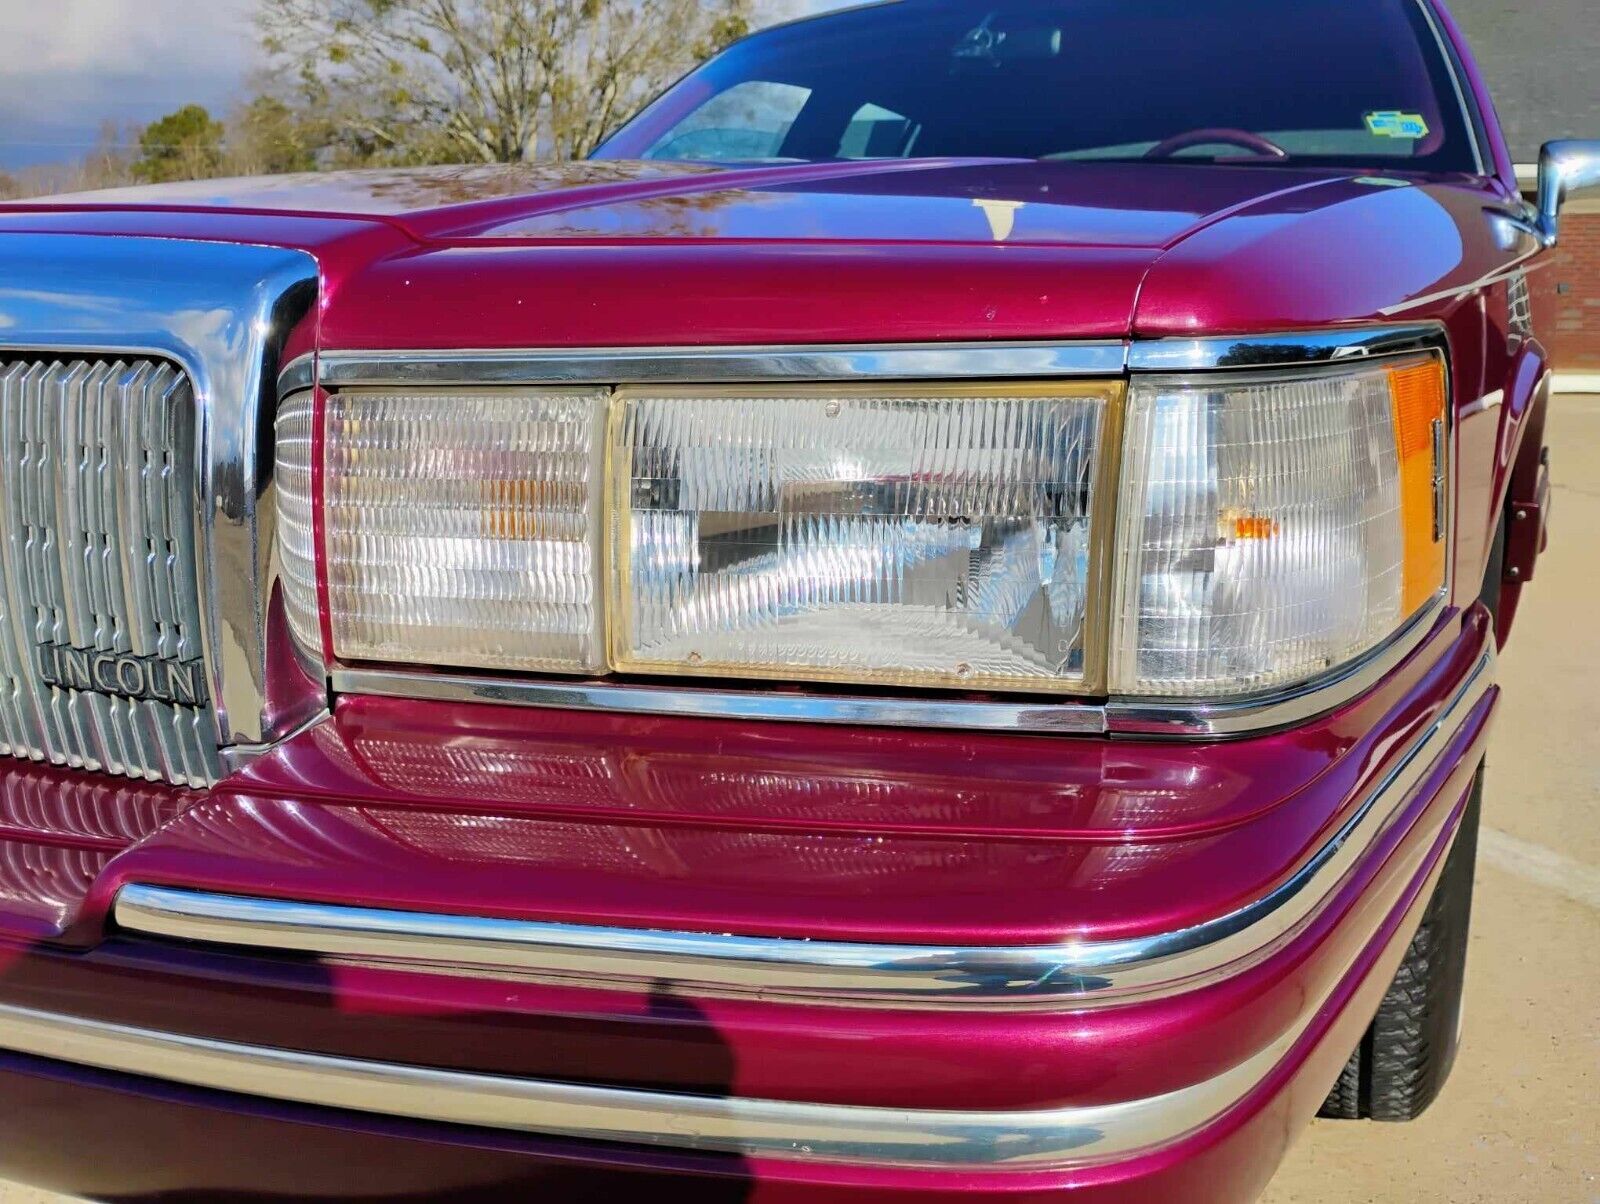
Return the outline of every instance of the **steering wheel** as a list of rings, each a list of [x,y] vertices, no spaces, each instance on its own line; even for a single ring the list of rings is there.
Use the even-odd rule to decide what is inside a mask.
[[[1166,159],[1183,150],[1198,146],[1219,143],[1238,147],[1254,152],[1259,156],[1287,160],[1290,152],[1263,136],[1246,130],[1230,128],[1202,128],[1178,134],[1162,140],[1145,153],[1145,159]]]

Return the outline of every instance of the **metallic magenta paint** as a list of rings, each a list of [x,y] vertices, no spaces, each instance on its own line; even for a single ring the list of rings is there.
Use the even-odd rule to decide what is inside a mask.
[[[1248,741],[1202,747],[1002,737],[941,737],[782,728],[709,720],[635,720],[360,700],[120,854],[82,899],[78,932],[95,934],[118,885],[135,881],[327,901],[770,934],[1006,942],[1157,931],[1223,912],[1286,876],[1329,832],[1480,657],[1489,633],[1481,610],[1451,621],[1373,696],[1314,726]],[[84,954],[35,949],[0,971],[0,1002],[223,1038],[532,1075],[842,1103],[1024,1107],[1133,1098],[1201,1080],[1262,1047],[1291,1023],[1305,997],[1334,984],[1407,880],[1429,813],[1461,796],[1426,789],[1315,924],[1257,967],[1179,996],[1078,1014],[881,1013],[743,1001],[689,1000],[201,953],[144,941],[104,940]],[[1488,701],[1438,773],[1458,780],[1476,764]],[[700,789],[689,793],[673,772],[696,746],[704,769]],[[1028,875],[1023,899],[995,883]],[[1198,787],[1191,812],[1180,787],[1186,775]],[[757,753],[772,775],[748,774]]]
[[[1340,931],[1356,963],[1313,1029],[1274,1075],[1238,1107],[1170,1148],[1114,1165],[1047,1174],[943,1175],[891,1170],[832,1169],[730,1159],[699,1159],[480,1134],[384,1121],[157,1086],[20,1058],[0,1057],[0,1093],[71,1108],[79,1118],[116,1117],[109,1131],[120,1134],[105,1160],[86,1161],[72,1132],[38,1123],[41,1108],[6,1109],[0,1122],[0,1148],[35,1181],[73,1191],[97,1191],[96,1178],[139,1182],[147,1190],[189,1190],[208,1200],[263,1198],[261,1192],[311,1192],[324,1199],[387,1198],[506,1199],[517,1189],[564,1186],[568,1192],[637,1191],[668,1199],[836,1200],[941,1200],[995,1192],[1019,1199],[1091,1198],[1103,1202],[1165,1199],[1235,1201],[1251,1198],[1263,1185],[1283,1147],[1283,1136],[1309,1116],[1395,966],[1451,836],[1470,782],[1491,700],[1486,700],[1461,739],[1440,763],[1408,821],[1432,811],[1438,820],[1433,839],[1398,843],[1376,880],[1351,891],[1356,901]],[[1103,1039],[1147,1064],[1151,1047],[1138,1031],[1113,1025]],[[234,986],[260,999],[251,1013],[276,1016],[276,991],[264,992],[235,970]],[[1230,1025],[1228,1013],[1197,1011],[1185,1019],[1214,1031]],[[204,1110],[204,1150],[182,1139],[198,1108]],[[385,1169],[359,1183],[349,1177],[349,1160],[381,1163]],[[151,996],[145,1009],[172,1024],[171,996]],[[107,992],[91,987],[70,1003],[104,1008]],[[294,1159],[267,1158],[286,1139],[297,1152]],[[200,967],[209,982],[228,982],[226,969]],[[124,972],[115,981],[143,991],[137,972]],[[414,1005],[389,1009],[391,1014],[428,1014],[431,1009]],[[1313,934],[1306,945],[1339,944],[1337,936]],[[1348,940],[1372,924],[1376,939]],[[712,1054],[710,1065],[727,1070],[726,1055]],[[690,1023],[715,1030],[697,1014]]]
[[[1548,364],[1542,346],[1509,331],[1503,275],[1534,248],[1506,232],[1516,185],[1480,77],[1448,16],[1490,131],[1493,178],[1370,178],[1270,169],[986,162],[806,166],[733,171],[622,164],[319,177],[0,205],[0,230],[144,235],[299,246],[318,258],[323,302],[288,350],[1194,336],[1394,320],[1442,321],[1453,351],[1457,473],[1455,607],[1399,671],[1340,712],[1284,732],[1213,745],[800,727],[693,718],[659,719],[343,698],[334,716],[204,796],[8,762],[0,766],[0,1001],[177,1031],[379,1058],[622,1084],[834,1102],[995,1108],[1128,1099],[1202,1080],[1280,1034],[1305,995],[1340,985],[1312,1030],[1267,1083],[1224,1117],[1157,1154],[1053,1175],[919,1175],[690,1157],[444,1129],[169,1087],[0,1054],[0,1172],[91,1196],[170,1192],[177,1198],[524,1199],[539,1189],[561,1198],[945,1201],[993,1190],[1013,1200],[1240,1201],[1260,1191],[1293,1131],[1313,1112],[1392,974],[1459,817],[1494,695],[1320,918],[1245,972],[1172,998],[1059,1015],[878,1011],[586,990],[211,952],[106,932],[115,889],[133,880],[317,900],[657,927],[929,943],[1147,935],[1218,916],[1280,882],[1327,837],[1493,638],[1477,597],[1503,503],[1537,494]],[[1005,241],[975,200],[1024,201]],[[273,668],[292,693],[296,666]]]

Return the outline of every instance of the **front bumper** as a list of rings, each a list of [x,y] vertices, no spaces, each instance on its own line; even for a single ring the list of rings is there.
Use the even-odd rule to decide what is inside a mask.
[[[595,720],[360,701],[111,856],[43,938],[0,946],[0,1099],[44,1099],[148,1130],[138,1146],[86,1167],[70,1131],[46,1131],[29,1107],[4,1109],[0,1171],[84,1194],[145,1190],[492,1199],[562,1182],[609,1200],[623,1190],[803,1200],[972,1194],[1240,1200],[1260,1189],[1295,1127],[1316,1108],[1391,977],[1454,835],[1496,697],[1485,614],[1451,615],[1386,682],[1352,705],[1303,728],[1225,745],[1199,745],[734,729],[709,720],[636,720],[599,732]],[[325,1156],[266,1161],[251,1150],[288,1141],[387,1169],[361,1186]],[[397,1166],[412,1168],[410,1185],[382,1186]],[[191,1150],[199,1108],[209,1150]]]

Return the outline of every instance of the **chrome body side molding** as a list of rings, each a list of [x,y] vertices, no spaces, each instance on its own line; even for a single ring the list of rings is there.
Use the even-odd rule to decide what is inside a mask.
[[[1225,916],[1188,928],[1139,939],[1035,946],[938,948],[625,929],[383,910],[224,895],[133,884],[120,891],[113,911],[118,926],[141,934],[220,945],[308,952],[336,961],[419,966],[449,972],[505,974],[592,987],[631,989],[662,982],[693,995],[753,995],[822,1004],[885,1007],[941,1006],[1072,1009],[1188,990],[1259,961],[1314,918],[1337,885],[1384,832],[1493,684],[1492,648],[1475,664],[1431,725],[1369,791],[1341,829],[1279,888]]]

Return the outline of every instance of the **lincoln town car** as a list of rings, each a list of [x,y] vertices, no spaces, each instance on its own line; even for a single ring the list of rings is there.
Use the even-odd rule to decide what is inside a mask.
[[[902,0],[804,18],[737,41],[639,111],[586,162],[375,169],[155,186],[0,205],[0,1177],[101,1200],[748,1200],[771,1204],[1253,1200],[1312,1117],[1408,1121],[1444,1089],[1458,1045],[1487,731],[1502,700],[1495,671],[1547,539],[1550,363],[1528,303],[1570,193],[1600,182],[1600,142],[1547,145],[1536,198],[1524,196],[1472,52],[1439,0]],[[1403,1147],[1405,1130],[1371,1126],[1365,1140]]]

